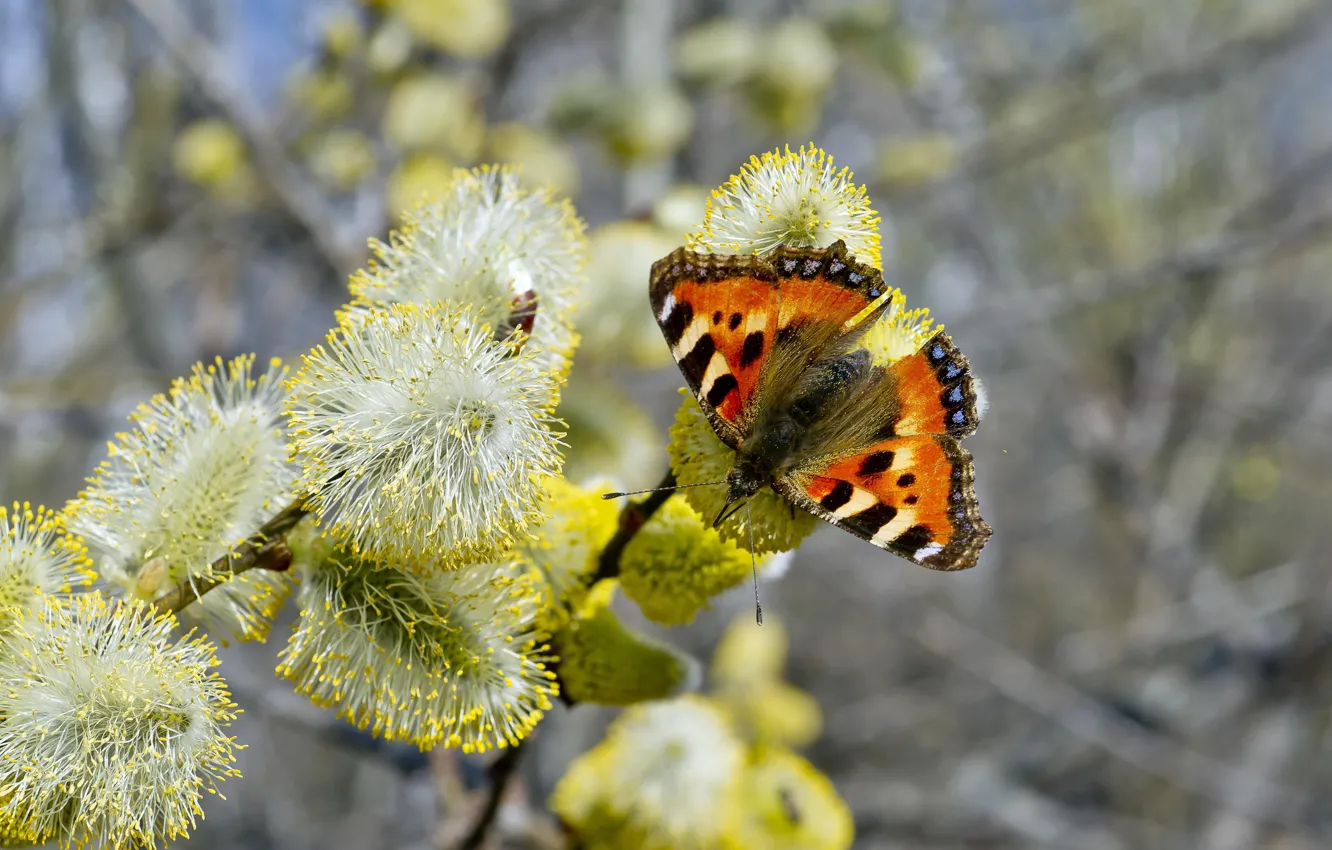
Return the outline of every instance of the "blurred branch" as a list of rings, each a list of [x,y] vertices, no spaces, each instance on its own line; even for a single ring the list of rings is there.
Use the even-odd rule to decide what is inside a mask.
[[[917,617],[907,617],[898,632],[980,678],[1012,700],[1057,723],[1070,734],[1098,746],[1122,762],[1215,801],[1255,821],[1299,828],[1311,802],[1307,795],[1178,744],[1170,738],[1153,734],[1107,710],[1097,701],[1035,665],[1019,653],[977,631],[936,606],[929,606]]]
[[[290,160],[257,107],[229,81],[222,58],[212,46],[194,32],[177,7],[162,0],[122,0],[143,18],[204,96],[226,114],[249,145],[256,165],[280,202],[308,234],[319,251],[341,280],[360,264],[360,255],[343,245],[334,232],[332,215],[321,192]]]
[[[1265,63],[1285,57],[1298,46],[1321,36],[1332,18],[1332,2],[1316,0],[1275,31],[1266,29],[1227,41],[1188,63],[1145,75],[1098,96],[1095,92],[1083,92],[1052,111],[1055,118],[1046,124],[1005,136],[991,133],[963,150],[958,168],[938,182],[921,187],[886,190],[888,195],[902,200],[947,189],[955,178],[984,180],[1102,130],[1107,116],[1121,117],[1124,112],[1141,111],[1163,100],[1186,98],[1215,88],[1242,73],[1250,73]]]
[[[1190,596],[1177,603],[1161,606],[1136,616],[1121,628],[1078,632],[1063,637],[1057,653],[1069,669],[1085,674],[1133,659],[1150,658],[1172,647],[1216,635],[1225,635],[1236,629],[1290,609],[1301,602],[1306,590],[1302,569],[1296,563],[1286,563],[1263,571],[1236,584],[1230,595],[1240,600],[1240,606],[1219,604],[1206,585],[1195,588]]]
[[[77,84],[79,73],[75,51],[80,43],[77,34],[81,22],[74,20],[75,9],[69,0],[57,0],[49,6],[50,13],[46,21],[46,50],[53,107],[65,113],[62,148],[69,161],[67,165],[74,176],[75,196],[80,216],[90,217],[116,164],[93,146],[99,135],[85,108]],[[101,255],[102,274],[114,297],[125,324],[125,336],[128,346],[142,366],[150,372],[167,371],[171,362],[163,329],[167,326],[161,317],[158,302],[148,293],[126,257],[117,251]],[[134,217],[132,211],[117,217]]]
[[[471,831],[458,846],[458,850],[477,850],[485,843],[487,836],[497,817],[502,799],[512,777],[516,771],[524,751],[524,740],[503,750],[489,768],[488,773],[490,784],[480,816]]]
[[[1007,322],[1018,324],[1046,323],[1068,313],[1113,299],[1125,297],[1184,278],[1204,278],[1262,263],[1280,252],[1282,259],[1309,248],[1316,247],[1332,236],[1332,210],[1286,220],[1266,230],[1216,234],[1199,240],[1181,251],[1161,257],[1134,270],[1096,274],[1083,281],[1072,291],[1048,287],[1002,298],[977,301],[968,313],[952,320],[956,324]]]

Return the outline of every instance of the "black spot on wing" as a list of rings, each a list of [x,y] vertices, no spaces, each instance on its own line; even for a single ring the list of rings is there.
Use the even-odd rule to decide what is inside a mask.
[[[722,320],[723,316],[723,312],[719,310],[714,312],[712,319],[712,324],[720,324]]]
[[[916,479],[915,475],[911,473],[907,473],[900,476],[897,481],[897,485],[900,487],[908,487],[915,483]]]
[[[744,342],[741,355],[740,368],[746,368],[762,356],[764,349],[764,331],[754,331],[747,335]]]
[[[896,425],[900,419],[900,414],[894,416],[877,430],[872,437],[873,442],[880,442],[897,437]]]
[[[679,360],[679,365],[691,388],[696,392],[699,388],[707,367],[715,352],[715,344],[710,334],[705,333],[697,341],[692,350]]]
[[[900,534],[892,541],[894,545],[901,547],[913,554],[920,549],[930,544],[933,540],[933,533],[929,527],[921,525],[915,525]]]
[[[692,321],[694,315],[692,307],[688,302],[677,302],[662,324],[663,335],[670,346],[675,347]]]
[[[781,346],[788,343],[800,333],[805,323],[800,320],[791,320],[786,326],[779,328],[776,334],[776,345]]]
[[[739,390],[737,379],[730,373],[719,376],[706,394],[706,399],[711,406],[715,408],[719,406],[731,392]]]
[[[914,494],[906,496],[903,500],[904,504],[909,505],[913,505],[917,504],[918,500],[918,496]]]
[[[854,491],[853,485],[844,481],[839,481],[830,492],[820,500],[820,506],[830,512],[834,512],[849,501]]]
[[[864,459],[859,470],[859,475],[863,477],[869,477],[880,474],[891,468],[894,458],[894,452],[885,450],[872,453]]]
[[[737,312],[731,314],[729,321],[729,328],[733,331],[738,328],[743,319],[742,314]]]
[[[895,518],[898,512],[896,507],[880,502],[844,520],[846,524],[858,530],[871,537]]]

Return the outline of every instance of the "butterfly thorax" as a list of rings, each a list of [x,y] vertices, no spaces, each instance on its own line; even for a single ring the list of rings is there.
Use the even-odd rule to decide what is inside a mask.
[[[764,487],[771,486],[779,470],[786,466],[800,437],[801,428],[792,416],[772,416],[760,427],[755,428],[747,441],[737,450],[734,464],[727,477],[728,489],[727,504],[752,496]]]
[[[728,476],[728,503],[751,496],[769,485],[807,451],[806,439],[830,403],[854,389],[868,374],[870,358],[868,351],[858,350],[819,362],[810,367],[789,403],[768,407],[737,451],[734,465]]]

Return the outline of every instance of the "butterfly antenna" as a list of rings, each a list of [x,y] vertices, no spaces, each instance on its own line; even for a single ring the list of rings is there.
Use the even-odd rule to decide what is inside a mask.
[[[667,491],[692,487],[721,485],[728,483],[725,481],[718,481],[716,482],[705,482],[686,484],[680,484],[667,487],[652,488],[633,491],[617,492],[603,493],[602,498],[606,500],[627,496],[646,493]]]
[[[722,506],[722,508],[712,524],[712,528],[717,528],[726,520],[739,511],[740,508],[745,506],[747,502],[734,505],[732,508],[732,502],[728,502]]]
[[[752,515],[749,500],[746,498],[745,505],[747,515],[746,522],[748,528],[752,570],[756,609],[756,623],[761,626],[763,622],[762,609],[759,594],[753,532]]]

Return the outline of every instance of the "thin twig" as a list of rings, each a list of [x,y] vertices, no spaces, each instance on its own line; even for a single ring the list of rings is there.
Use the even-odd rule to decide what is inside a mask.
[[[287,569],[291,561],[291,554],[285,543],[285,536],[308,512],[303,499],[298,499],[262,526],[256,534],[213,562],[206,577],[185,579],[170,592],[155,601],[155,605],[165,613],[178,613],[205,593],[233,577],[251,569],[262,568],[277,570]]]
[[[1074,736],[1098,746],[1122,762],[1212,800],[1255,821],[1300,828],[1311,801],[1306,794],[1184,746],[1163,735],[1150,733],[1112,714],[1076,688],[1037,666],[1023,655],[977,631],[941,608],[930,606],[909,624],[901,623],[901,633],[984,680],[1012,700],[1054,721]]]
[[[899,205],[956,187],[958,178],[969,180],[988,180],[1102,130],[1110,116],[1120,119],[1167,101],[1187,98],[1214,90],[1232,80],[1252,78],[1253,73],[1268,63],[1289,56],[1294,49],[1319,37],[1332,19],[1332,7],[1321,0],[1294,14],[1280,29],[1244,34],[1218,45],[1202,55],[1177,66],[1155,71],[1092,98],[1081,91],[1053,113],[1058,117],[1027,131],[987,135],[962,151],[958,169],[925,186],[886,187],[886,196]]]
[[[652,493],[641,502],[628,502],[621,511],[617,531],[601,553],[599,560],[599,569],[593,578],[593,582],[618,576],[620,571],[620,560],[625,548],[642,527],[673,494],[677,482],[673,472],[668,471]]]
[[[490,783],[485,804],[477,821],[468,835],[458,846],[458,850],[476,850],[483,845],[489,831],[496,819],[504,793],[519,764],[523,751],[524,741],[505,749],[491,765],[488,771]]]
[[[124,0],[148,25],[202,94],[229,117],[252,150],[255,163],[268,184],[293,218],[307,231],[316,247],[331,267],[343,276],[358,266],[359,259],[338,237],[334,230],[332,216],[320,191],[294,167],[277,138],[273,135],[257,105],[244,96],[228,78],[223,61],[215,48],[195,32],[176,5],[154,0]]]

